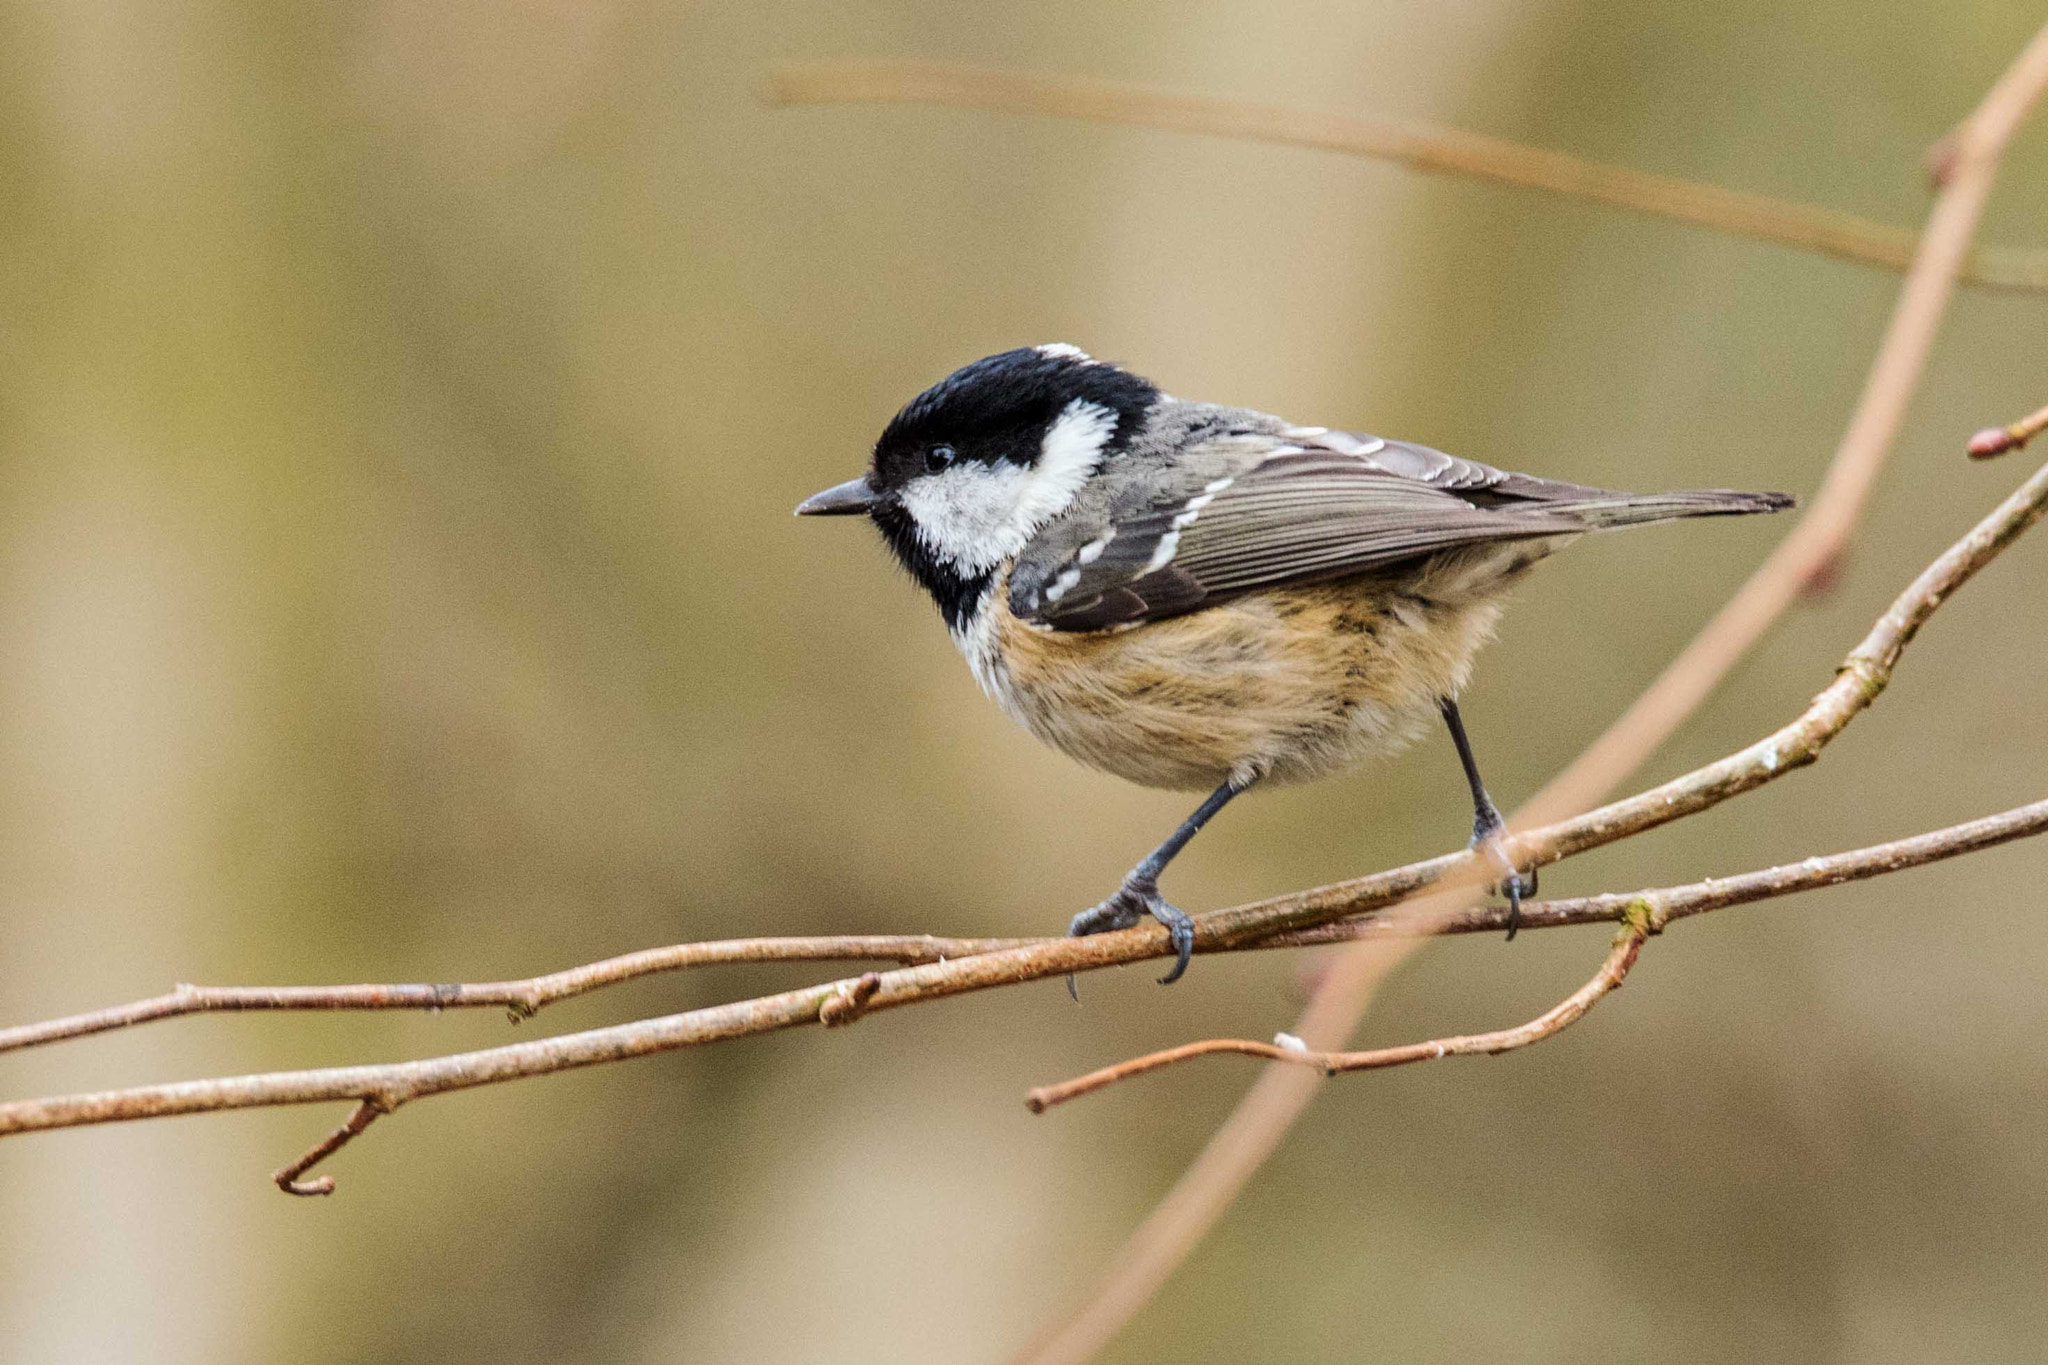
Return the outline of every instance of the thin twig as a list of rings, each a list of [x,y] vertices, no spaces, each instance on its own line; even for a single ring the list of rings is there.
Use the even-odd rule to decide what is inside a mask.
[[[1644,934],[1661,932],[1670,921],[1701,913],[1875,877],[1963,855],[2048,831],[2048,799],[2003,813],[1932,832],[1827,857],[1815,857],[1729,878],[1711,878],[1684,886],[1524,904],[1520,924],[1525,930],[1609,921],[1640,921]],[[1026,1106],[1036,1113],[1120,1081],[1203,1055],[1233,1054],[1309,1064],[1329,1075],[1442,1057],[1504,1051],[1559,1031],[1581,1016],[1601,991],[1587,997],[1585,988],[1558,1007],[1521,1029],[1413,1044],[1367,1052],[1331,1053],[1237,1039],[1211,1039],[1166,1049],[1097,1070],[1074,1080],[1034,1088],[1026,1096]],[[1258,946],[1295,946],[1415,933],[1415,927],[1387,914],[1359,920],[1347,920],[1262,941]],[[1431,927],[1440,934],[1504,928],[1505,911],[1492,908],[1464,913]],[[1549,1026],[1529,1038],[1523,1032],[1547,1021]],[[1519,1040],[1500,1047],[1492,1044],[1509,1037]]]
[[[901,60],[790,66],[771,73],[768,97],[783,104],[919,103],[1061,117],[1250,140],[1392,161],[1419,171],[1472,177],[1589,201],[1899,272],[1909,268],[1917,243],[1911,231],[1834,210],[1609,165],[1425,122],[1325,113],[1067,77],[1039,77],[952,65]],[[1969,283],[2010,290],[2048,289],[2048,252],[1988,246],[1968,255],[1960,276]]]
[[[2041,28],[1946,144],[1939,192],[1856,409],[1811,509],[1769,559],[1632,707],[1511,820],[1511,825],[1551,821],[1602,798],[1692,713],[1739,658],[1803,592],[1838,564],[1917,386],[2007,144],[2048,85],[2048,26]],[[1311,1102],[1321,1082],[1295,1069],[1273,1069],[1261,1077],[1172,1190],[1118,1252],[1088,1305],[1029,1346],[1019,1359],[1045,1365],[1084,1361],[1095,1355],[1152,1296],[1217,1220]],[[1293,1033],[1339,1046],[1354,1031],[1380,981],[1409,951],[1398,945],[1362,944],[1342,954],[1326,973]],[[1455,913],[1471,902],[1438,898],[1430,913]]]
[[[358,1102],[348,1119],[330,1135],[296,1161],[272,1174],[272,1180],[284,1192],[298,1196],[322,1196],[332,1194],[335,1188],[334,1177],[324,1175],[312,1180],[301,1179],[309,1171],[358,1136],[378,1117],[389,1112],[392,1107],[370,1097]]]
[[[1462,1055],[1493,1055],[1523,1047],[1554,1035],[1582,1017],[1597,1001],[1621,985],[1637,959],[1644,940],[1652,932],[1646,919],[1620,929],[1603,965],[1587,983],[1537,1018],[1507,1029],[1365,1051],[1313,1051],[1288,1034],[1288,1042],[1264,1043],[1242,1039],[1211,1039],[1194,1042],[1131,1059],[1065,1082],[1035,1088],[1027,1094],[1026,1106],[1035,1114],[1129,1078],[1202,1056],[1241,1055],[1305,1066],[1328,1078],[1346,1072],[1382,1069]]]
[[[908,964],[938,962],[1041,942],[1032,938],[947,938],[928,935],[760,937],[681,944],[643,950],[531,978],[496,982],[359,984],[308,986],[207,987],[181,983],[163,995],[58,1019],[0,1029],[0,1053],[82,1037],[164,1019],[202,1013],[262,1011],[439,1010],[488,1007],[506,1008],[515,1021],[533,1016],[545,1005],[596,990],[657,974],[710,965],[746,963],[888,960]]]

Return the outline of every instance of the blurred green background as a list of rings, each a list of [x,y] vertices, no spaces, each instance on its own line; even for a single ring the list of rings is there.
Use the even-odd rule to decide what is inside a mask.
[[[779,60],[902,55],[1119,79],[1326,110],[1423,117],[1633,166],[1917,224],[1922,151],[1970,107],[2040,20],[2035,6],[1477,1],[988,7],[920,3],[106,4],[11,6],[0,29],[0,1021],[21,1022],[199,982],[470,979],[529,974],[655,943],[766,932],[1048,932],[1101,895],[1189,804],[1084,771],[1036,745],[979,696],[930,609],[862,527],[793,521],[796,499],[853,472],[894,407],[953,366],[1002,346],[1068,339],[1189,394],[1417,439],[1507,466],[1610,485],[1815,488],[1897,288],[1886,274],[1610,211],[1304,151],[936,108],[768,109],[762,77]],[[1287,1025],[1312,960],[1279,954],[1202,961],[1168,993],[1142,968],[1092,977],[1077,1010],[1054,983],[419,1104],[335,1161],[336,1198],[289,1201],[264,1176],[343,1117],[337,1106],[31,1136],[0,1143],[0,1337],[22,1362],[997,1360],[1078,1299],[1252,1078],[1245,1064],[1206,1063],[1031,1119],[1022,1090],[1156,1045]],[[2037,1360],[2048,1322],[2046,845],[1687,923],[1652,946],[1626,991],[1556,1043],[1516,1056],[1336,1083],[1227,1220],[1113,1350],[1115,1360]],[[1546,873],[1553,895],[1671,883],[1890,838],[2041,797],[2048,540],[2037,536],[1971,586],[1925,633],[1882,703],[1813,768],[1730,807]],[[1966,433],[2042,403],[2048,297],[1963,294],[1841,586],[1781,627],[1641,777],[1712,758],[1796,711],[1897,588],[2025,472],[1961,459]],[[1785,531],[1784,520],[1671,527],[1582,545],[1533,578],[1480,669],[1465,708],[1494,792],[1515,804],[1597,733]],[[706,1003],[833,973],[742,968],[643,983],[509,1026],[502,1017],[205,1018],[5,1059],[8,1095],[448,1051]],[[1234,807],[1173,869],[1168,893],[1203,910],[1437,852],[1460,842],[1468,808],[1440,737],[1377,769]],[[1606,942],[1591,929],[1435,945],[1391,983],[1366,1031],[1377,1042],[1519,1021],[1582,981]],[[2048,246],[2048,126],[2014,149],[1984,239]]]

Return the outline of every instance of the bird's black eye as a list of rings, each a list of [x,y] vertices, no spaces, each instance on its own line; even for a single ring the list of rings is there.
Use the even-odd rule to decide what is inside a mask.
[[[930,447],[925,451],[924,461],[927,472],[936,474],[951,466],[955,462],[956,452],[951,445],[939,444]]]

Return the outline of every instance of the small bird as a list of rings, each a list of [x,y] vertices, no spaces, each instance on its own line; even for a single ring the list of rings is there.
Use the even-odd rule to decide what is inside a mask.
[[[1070,936],[1130,927],[1149,914],[1167,928],[1177,961],[1161,984],[1180,979],[1194,950],[1193,920],[1161,895],[1157,879],[1170,861],[1224,805],[1253,785],[1306,782],[1413,741],[1435,717],[1449,727],[1475,807],[1472,841],[1498,866],[1513,928],[1536,883],[1505,856],[1502,818],[1483,783],[1455,702],[1514,582],[1537,562],[1583,533],[1690,517],[1774,512],[1794,505],[1786,494],[1707,490],[1638,495],[1507,472],[1419,445],[1291,422],[1258,411],[1176,399],[1143,378],[1064,343],[1005,351],[968,364],[913,399],[885,427],[866,474],[805,499],[797,515],[868,515],[909,574],[931,595],[981,688],[1036,737],[1082,762],[1148,787],[1210,790],[1210,796],[1102,902],[1072,919]]]

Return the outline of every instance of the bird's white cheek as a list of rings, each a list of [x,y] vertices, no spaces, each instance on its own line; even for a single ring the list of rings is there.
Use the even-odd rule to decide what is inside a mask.
[[[902,502],[925,545],[941,560],[965,575],[986,572],[1019,551],[1036,526],[1023,525],[1018,513],[1028,472],[1004,461],[992,464],[969,462],[914,480],[903,489]]]
[[[927,548],[961,574],[984,573],[1017,554],[1040,528],[1069,508],[1083,485],[1097,472],[1116,421],[1113,412],[1099,405],[1075,398],[1045,431],[1036,460],[1028,468],[1006,460],[965,462],[909,482],[901,498]]]

